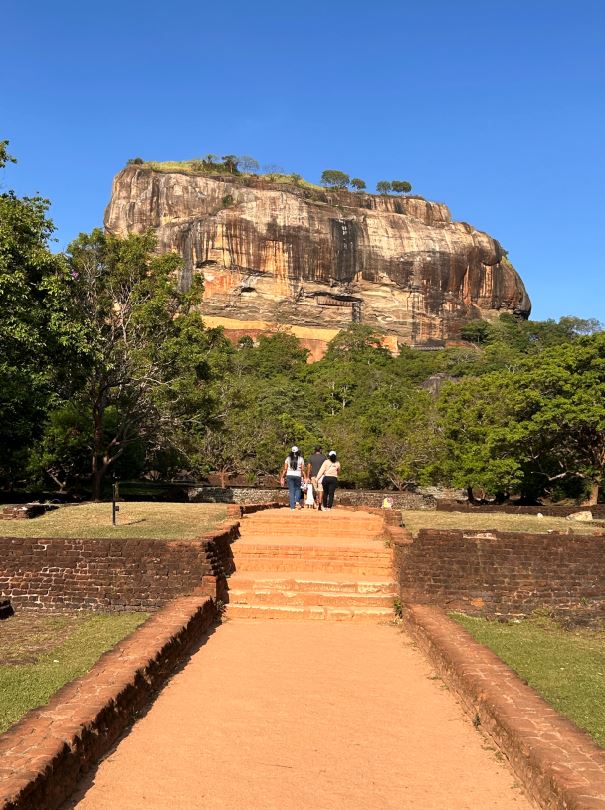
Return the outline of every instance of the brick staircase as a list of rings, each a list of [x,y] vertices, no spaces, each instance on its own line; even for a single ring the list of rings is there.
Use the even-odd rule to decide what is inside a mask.
[[[388,620],[393,617],[393,602],[396,592],[392,571],[392,552],[384,544],[382,536],[383,524],[380,516],[368,513],[334,509],[329,512],[277,510],[256,513],[242,518],[240,536],[231,547],[236,570],[229,580],[228,617],[347,620],[351,621]]]

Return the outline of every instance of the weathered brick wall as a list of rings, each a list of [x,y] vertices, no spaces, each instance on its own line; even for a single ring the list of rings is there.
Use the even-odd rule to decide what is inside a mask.
[[[545,516],[562,517],[581,511],[590,511],[595,519],[605,518],[605,503],[592,506],[564,506],[556,505],[520,506],[505,504],[500,505],[492,504],[481,505],[442,500],[436,503],[436,511],[461,512],[479,514],[496,513],[535,515],[539,513]]]
[[[212,575],[217,559],[216,548],[207,540],[184,542],[153,540],[0,538],[0,597],[10,597],[15,608],[116,610],[149,609],[160,607],[177,596],[190,592],[201,585],[203,576]]]
[[[537,534],[510,532],[471,532],[422,529],[414,541],[400,529],[401,537],[393,537],[395,565],[403,601],[438,605],[446,608],[487,615],[527,615],[537,608],[548,607],[566,611],[578,609],[591,615],[605,616],[605,535]]]
[[[288,495],[287,490],[282,488],[230,487],[223,489],[216,487],[191,487],[188,491],[189,501],[206,503],[211,502],[256,505],[273,503],[283,505],[288,504]],[[429,494],[411,492],[403,492],[336,489],[335,505],[381,507],[384,498],[388,496],[393,500],[393,508],[398,509],[435,509],[436,498]]]

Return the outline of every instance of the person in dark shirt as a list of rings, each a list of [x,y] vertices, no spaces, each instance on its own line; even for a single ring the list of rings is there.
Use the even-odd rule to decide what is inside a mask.
[[[309,461],[307,467],[307,479],[311,481],[316,496],[318,509],[322,510],[323,492],[323,488],[317,477],[319,470],[326,459],[326,457],[322,452],[321,446],[316,446],[313,453],[309,458]]]

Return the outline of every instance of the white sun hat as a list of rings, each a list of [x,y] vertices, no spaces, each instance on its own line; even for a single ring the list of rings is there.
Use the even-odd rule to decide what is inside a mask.
[[[296,446],[292,446],[291,450],[294,454],[295,453],[299,452],[299,448]]]

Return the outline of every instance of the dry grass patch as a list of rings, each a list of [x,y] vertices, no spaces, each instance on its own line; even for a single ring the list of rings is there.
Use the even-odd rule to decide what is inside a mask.
[[[473,514],[458,512],[444,512],[424,510],[407,510],[402,513],[404,525],[415,535],[422,529],[498,531],[541,533],[556,532],[567,532],[575,534],[594,534],[605,533],[604,521],[594,521],[586,523],[555,517],[547,517],[539,518],[533,515],[526,515],[499,513]]]
[[[219,504],[188,504],[133,502],[122,502],[117,517],[117,526],[111,526],[111,503],[89,503],[73,506],[63,506],[40,517],[29,520],[1,521],[0,526],[0,536],[9,537],[113,538],[122,539],[140,538],[157,539],[195,539],[225,519],[227,512],[226,506]]]

